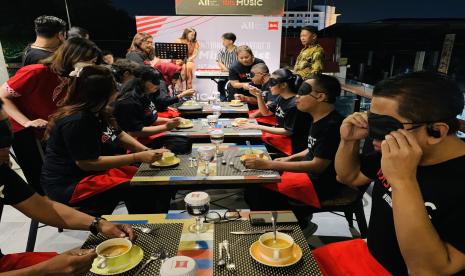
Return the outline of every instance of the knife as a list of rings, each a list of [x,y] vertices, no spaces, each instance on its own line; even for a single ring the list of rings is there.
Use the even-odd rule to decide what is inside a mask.
[[[259,234],[263,234],[268,232],[272,232],[274,230],[270,229],[268,229],[266,230],[246,231],[236,231],[230,232],[231,234],[240,235],[248,235]],[[291,232],[295,229],[291,228],[277,228],[276,230],[279,232]]]

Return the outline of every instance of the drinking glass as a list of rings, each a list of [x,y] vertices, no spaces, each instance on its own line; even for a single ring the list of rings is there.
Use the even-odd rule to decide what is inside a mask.
[[[223,156],[223,152],[220,149],[220,147],[224,140],[224,133],[221,129],[218,129],[211,131],[210,134],[211,143],[215,145],[216,147],[216,156]]]
[[[195,218],[195,223],[189,226],[189,231],[193,233],[202,233],[207,231],[208,227],[205,226],[202,221],[201,218],[208,214],[210,205],[210,198],[208,194],[204,192],[192,192],[187,194],[184,200],[186,208],[187,213]]]
[[[215,147],[211,146],[202,146],[198,148],[198,152],[200,160],[203,160],[205,164],[205,167],[203,171],[201,172],[203,173],[207,176],[208,176],[210,171],[209,168],[209,162],[213,160],[215,153]]]

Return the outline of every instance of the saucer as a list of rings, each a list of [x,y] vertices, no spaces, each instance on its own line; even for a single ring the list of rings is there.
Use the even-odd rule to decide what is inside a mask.
[[[185,123],[184,124],[180,124],[177,128],[178,129],[183,129],[192,128],[194,126],[192,121],[190,120],[185,120]]]
[[[168,167],[177,165],[181,162],[180,158],[176,157],[174,157],[173,161],[169,162],[164,162],[156,161],[151,164],[152,166],[159,167]]]
[[[137,266],[142,260],[144,255],[144,253],[142,249],[138,246],[134,244],[130,252],[131,255],[129,261],[128,265],[124,268],[119,270],[110,272],[108,271],[108,267],[103,269],[101,269],[97,268],[96,263],[97,265],[97,259],[95,259],[92,265],[92,267],[90,271],[98,275],[114,275],[122,273],[130,270]]]
[[[238,120],[236,119],[230,124],[235,127],[246,124],[247,123],[249,123],[249,120],[244,118],[242,118],[246,120]]]
[[[288,259],[285,261],[276,261],[262,255],[259,250],[259,241],[255,241],[250,247],[249,252],[253,259],[260,263],[268,266],[277,267],[285,267],[290,266],[295,264],[301,259],[303,254],[301,248],[296,244],[294,244],[292,257]]]
[[[241,103],[243,102],[236,104],[231,103],[233,102],[229,102],[229,106],[235,107],[239,107],[244,105],[244,103]]]

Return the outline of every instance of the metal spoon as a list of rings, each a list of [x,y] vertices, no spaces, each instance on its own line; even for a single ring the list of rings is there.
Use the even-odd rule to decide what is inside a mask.
[[[217,266],[222,266],[226,264],[226,263],[223,257],[223,247],[224,247],[222,242],[219,242],[218,245],[219,259],[217,263]]]
[[[231,260],[230,250],[229,246],[229,242],[226,240],[224,240],[223,243],[224,249],[225,247],[226,255],[226,269],[229,270],[235,270],[236,266],[235,265]]]
[[[250,141],[249,142],[247,139],[246,144],[249,149],[250,154],[253,154],[253,151]]]
[[[277,217],[277,213],[276,211],[272,211],[271,213],[271,217],[273,232],[273,243],[276,243],[276,225]]]
[[[162,254],[162,250],[159,248],[157,248],[150,256],[149,258],[143,265],[134,275],[135,276],[139,275],[145,268],[149,263],[160,258]]]
[[[158,229],[154,229],[146,227],[137,226],[133,226],[132,228],[140,231],[145,234],[149,234],[153,231]]]

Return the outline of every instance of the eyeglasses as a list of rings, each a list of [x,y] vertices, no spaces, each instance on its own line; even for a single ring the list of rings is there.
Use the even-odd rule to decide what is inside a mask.
[[[231,210],[227,210],[223,215],[215,211],[212,211],[208,213],[205,217],[205,218],[204,222],[209,223],[221,223],[226,222],[235,221],[241,218],[240,212],[239,211],[234,209],[229,209]]]

